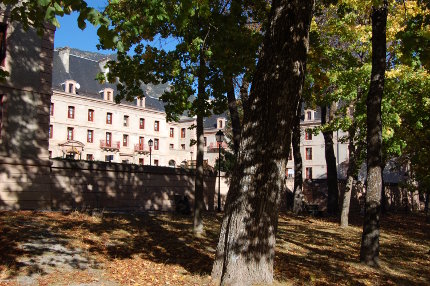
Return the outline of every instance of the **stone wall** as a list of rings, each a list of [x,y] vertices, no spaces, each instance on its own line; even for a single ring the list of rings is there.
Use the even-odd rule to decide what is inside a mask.
[[[0,174],[0,209],[78,210],[97,209],[124,211],[141,211],[150,210],[175,211],[175,198],[186,195],[189,199],[192,207],[194,196],[194,172],[190,170],[164,167],[155,167],[99,162],[71,161],[53,160],[50,165],[40,165],[28,163],[24,165],[14,161],[2,159]],[[217,205],[218,177],[213,173],[208,173],[205,178],[205,202],[208,210],[213,211]],[[221,185],[221,194],[223,203],[228,189],[226,182],[222,176]]]

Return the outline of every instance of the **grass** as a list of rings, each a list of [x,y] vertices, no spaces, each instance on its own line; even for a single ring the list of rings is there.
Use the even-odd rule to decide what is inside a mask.
[[[39,212],[21,211],[17,212],[0,212],[0,285],[18,285],[18,278],[36,274],[34,282],[40,285],[69,285],[75,283],[94,283],[98,285],[211,285],[210,274],[216,246],[221,216],[213,214],[205,215],[206,233],[202,238],[193,238],[192,233],[192,222],[190,217],[162,213],[132,214],[106,214],[102,217],[95,217],[76,212],[69,213]],[[353,226],[342,230],[333,220],[280,215],[275,263],[275,285],[430,285],[430,226],[422,215],[387,215],[381,219],[381,238],[380,269],[373,269],[358,263],[358,253],[361,235],[360,218],[353,222]],[[68,249],[79,250],[82,256],[86,258],[90,267],[80,269],[72,260],[52,265],[38,265],[29,267],[24,261],[37,261],[36,257],[45,255],[52,250],[47,249],[29,250],[22,247],[23,243],[42,237],[54,241]]]

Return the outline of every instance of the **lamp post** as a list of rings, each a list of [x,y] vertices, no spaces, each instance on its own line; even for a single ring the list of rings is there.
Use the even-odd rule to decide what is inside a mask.
[[[219,154],[218,161],[218,184],[218,207],[217,209],[219,213],[221,210],[221,195],[220,191],[221,185],[221,164],[220,166],[221,160],[221,151],[220,153],[222,143],[224,139],[224,133],[220,130],[215,134],[216,140],[218,143]]]
[[[150,166],[152,166],[152,157],[151,159],[152,151],[153,141],[151,138],[148,142],[149,147],[150,151]]]

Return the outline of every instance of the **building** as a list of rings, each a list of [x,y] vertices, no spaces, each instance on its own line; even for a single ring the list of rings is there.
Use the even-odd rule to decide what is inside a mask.
[[[321,125],[321,113],[319,109],[315,110],[304,108],[302,109],[301,130],[301,141],[300,148],[302,157],[303,169],[303,179],[325,179],[327,176],[327,167],[325,157],[325,143],[323,135],[321,132],[315,135],[311,132],[311,129]],[[346,132],[338,131],[339,132],[334,132],[333,141],[339,178],[346,178],[346,170],[348,158],[348,144],[341,142],[341,138],[345,136]],[[287,165],[288,171],[288,177],[294,177],[294,162],[292,152],[290,152],[289,160]]]
[[[177,166],[195,164],[196,146],[189,144],[196,139],[195,130],[189,128],[197,123],[195,119],[183,116],[179,122],[167,122],[165,118],[164,106],[158,98],[167,86],[143,86],[146,97],[130,102],[114,103],[116,86],[111,84],[101,84],[94,79],[99,72],[108,72],[104,67],[108,58],[104,55],[67,48],[55,49],[53,57],[53,73],[49,136],[49,151],[51,157],[74,157],[75,159],[117,162],[177,167]],[[321,179],[326,177],[326,168],[324,148],[324,139],[322,134],[314,135],[308,130],[320,124],[320,112],[309,109],[303,109],[301,149],[303,160],[303,175],[305,179]],[[210,166],[214,166],[218,156],[218,146],[214,133],[225,128],[227,115],[211,116],[205,119],[205,159]],[[336,133],[334,137],[335,152],[339,166],[348,159],[347,144],[339,142],[338,138],[345,135]],[[294,174],[294,164],[291,155],[287,169],[290,177]],[[150,156],[148,143],[150,139],[153,143]],[[227,144],[223,143],[223,147],[227,149]]]
[[[114,100],[117,86],[110,84],[101,84],[94,79],[99,72],[108,72],[105,68],[106,61],[110,59],[101,54],[80,51],[66,47],[54,51],[53,60],[53,68],[52,95],[50,111],[49,142],[49,152],[51,157],[72,157],[76,159],[114,162],[177,167],[183,165],[195,165],[196,145],[190,144],[196,140],[195,129],[189,128],[197,123],[195,118],[183,116],[179,122],[167,122],[163,103],[157,99],[167,86],[142,86],[146,96],[133,102],[124,101],[117,105]],[[226,118],[225,114],[211,117],[205,119],[205,159],[209,165],[214,166],[218,155],[215,133],[225,128]],[[151,149],[147,143],[151,140],[153,145]]]

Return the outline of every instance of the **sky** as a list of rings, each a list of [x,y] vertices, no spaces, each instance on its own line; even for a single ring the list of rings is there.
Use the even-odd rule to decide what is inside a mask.
[[[54,42],[54,47],[57,48],[67,46],[71,47],[86,51],[99,52],[99,53],[108,54],[113,52],[109,51],[98,50],[96,46],[98,43],[97,28],[88,23],[84,30],[79,30],[77,23],[78,13],[75,12],[71,14],[60,17],[58,19],[60,23],[60,28],[57,28],[55,35]],[[87,0],[87,4],[92,7],[102,10],[106,4],[107,1],[103,0]]]
[[[76,48],[85,51],[97,52],[104,54],[111,54],[115,52],[108,50],[98,50],[96,46],[98,43],[97,28],[87,22],[87,27],[83,30],[78,29],[77,20],[79,14],[77,12],[57,18],[60,24],[60,28],[57,28],[54,40],[54,48],[58,48],[67,46],[72,48]],[[173,49],[177,42],[173,39],[167,39],[163,40],[156,38],[151,44],[158,48],[162,48],[167,51]],[[88,6],[97,8],[99,10],[103,10],[107,2],[106,0],[86,0]]]

